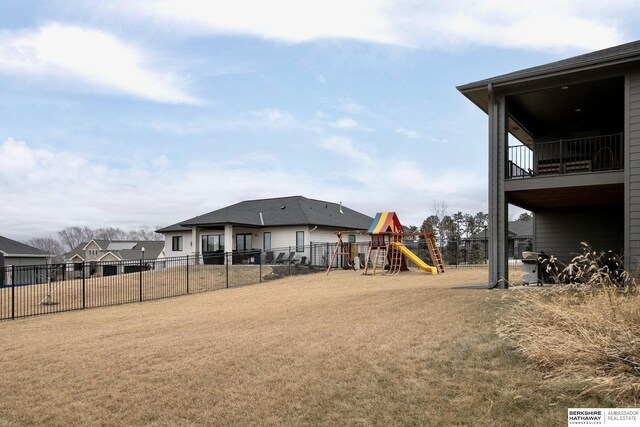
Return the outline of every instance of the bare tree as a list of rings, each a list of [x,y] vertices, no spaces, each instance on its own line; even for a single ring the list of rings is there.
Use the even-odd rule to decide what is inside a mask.
[[[147,225],[145,225],[140,227],[140,228],[136,230],[132,230],[127,233],[127,237],[129,240],[150,241],[157,241],[164,240],[164,236],[162,234],[156,233],[154,229]]]
[[[39,249],[43,251],[53,255],[58,256],[63,255],[64,251],[63,247],[59,241],[51,237],[37,237],[29,240],[24,243],[28,245]]]
[[[94,236],[94,230],[88,227],[81,227],[76,226],[72,227],[68,227],[58,232],[59,237],[66,250],[71,250],[81,243],[90,241]]]
[[[109,227],[104,228],[100,228],[94,231],[94,238],[99,239],[112,241],[111,240],[127,240],[127,232],[119,228]]]
[[[434,216],[438,216],[440,218],[444,218],[447,214],[448,209],[448,205],[443,201],[435,201],[432,206],[432,213]]]
[[[150,226],[146,225],[134,230],[128,232],[116,227],[105,227],[96,229],[92,229],[88,227],[69,227],[57,233],[64,246],[62,249],[71,250],[81,243],[88,242],[93,239],[110,240],[108,241],[119,240],[158,241],[164,240],[164,236],[155,232]]]
[[[447,231],[442,222],[447,215],[448,205],[443,201],[437,201],[433,203],[432,210],[432,216],[430,217],[436,221],[436,229],[432,230],[436,233],[437,240],[441,247],[444,245],[447,238]]]

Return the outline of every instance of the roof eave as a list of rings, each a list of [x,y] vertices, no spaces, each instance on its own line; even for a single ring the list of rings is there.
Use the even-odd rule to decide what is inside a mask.
[[[497,88],[557,77],[565,75],[588,71],[621,65],[640,60],[640,51],[635,50],[598,58],[587,59],[577,63],[564,63],[553,67],[540,69],[536,67],[528,72],[525,69],[521,72],[510,73],[458,86],[455,88],[485,112],[488,112],[488,85],[490,84],[493,88]]]
[[[55,257],[55,255],[46,253],[42,254],[22,254],[8,253],[0,251],[6,257],[12,257],[33,258],[42,258]]]

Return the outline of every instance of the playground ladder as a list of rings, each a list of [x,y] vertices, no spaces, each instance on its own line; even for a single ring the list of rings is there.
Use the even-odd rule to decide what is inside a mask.
[[[389,259],[390,265],[389,274],[394,274],[400,272],[402,264],[402,255],[400,250],[394,245],[390,245],[390,254]]]
[[[437,267],[439,273],[444,273],[445,269],[444,268],[444,264],[439,250],[436,243],[434,233],[425,232],[425,238],[427,246],[433,265]]]

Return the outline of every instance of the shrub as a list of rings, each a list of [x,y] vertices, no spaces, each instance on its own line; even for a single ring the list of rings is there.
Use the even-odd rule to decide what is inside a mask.
[[[640,297],[634,281],[622,267],[619,259],[610,252],[597,254],[584,243],[584,253],[574,259],[574,271],[569,275],[566,268],[562,274],[571,279],[572,284],[557,286],[549,290],[516,291],[506,296],[513,305],[499,325],[499,334],[513,342],[517,349],[533,360],[536,365],[549,372],[548,379],[559,385],[577,389],[582,393],[597,392],[626,401],[640,399]]]

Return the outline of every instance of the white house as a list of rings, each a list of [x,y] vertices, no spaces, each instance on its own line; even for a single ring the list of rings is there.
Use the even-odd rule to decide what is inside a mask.
[[[164,253],[166,257],[194,255],[220,254],[226,252],[241,252],[251,250],[259,250],[269,254],[291,250],[299,259],[303,256],[311,258],[310,243],[337,243],[336,231],[353,230],[366,230],[371,225],[373,218],[348,208],[341,204],[306,198],[302,196],[285,197],[244,201],[169,226],[155,231],[165,235],[165,244]],[[369,242],[368,235],[353,234],[350,238],[352,242]]]

